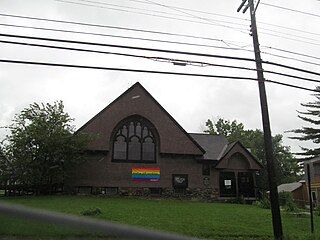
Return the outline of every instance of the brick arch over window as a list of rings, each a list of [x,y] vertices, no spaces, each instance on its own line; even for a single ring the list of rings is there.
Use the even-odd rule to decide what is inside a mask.
[[[155,128],[151,122],[139,115],[135,115],[125,119],[118,124],[115,128],[113,132],[111,141],[112,143],[112,161],[117,162],[139,162],[152,163],[156,162],[157,150],[159,139],[158,134]]]

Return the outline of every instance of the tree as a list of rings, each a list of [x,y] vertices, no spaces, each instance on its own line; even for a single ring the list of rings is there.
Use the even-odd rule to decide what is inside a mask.
[[[268,190],[268,185],[267,170],[265,157],[264,142],[263,132],[259,129],[251,130],[253,129],[245,129],[243,124],[239,123],[235,120],[231,122],[220,117],[216,122],[210,121],[212,120],[207,120],[206,124],[207,128],[206,132],[210,134],[216,134],[223,135],[227,138],[229,142],[240,141],[246,148],[250,150],[253,155],[263,165],[263,169],[260,171],[260,175],[257,178],[257,184],[260,189]],[[282,139],[283,137],[280,133],[272,137],[274,156],[275,160],[275,164],[277,172],[277,177],[276,181],[278,185],[284,183],[295,181],[299,178],[298,173],[300,172],[300,168],[295,159],[290,151],[290,147],[282,145]]]
[[[12,183],[33,188],[38,193],[44,191],[50,193],[54,184],[63,184],[66,176],[72,168],[80,159],[85,147],[89,142],[90,138],[86,135],[75,133],[74,126],[70,125],[73,120],[64,110],[64,106],[62,101],[56,101],[53,105],[49,104],[43,104],[32,103],[29,107],[24,109],[14,117],[12,124],[8,127],[11,133],[5,138],[3,149],[4,154],[6,158],[0,164],[2,176]]]
[[[298,111],[299,114],[298,117],[307,123],[310,126],[305,126],[299,129],[295,129],[289,132],[291,132],[301,135],[296,137],[289,137],[292,139],[296,139],[302,141],[311,141],[316,144],[320,144],[320,128],[318,127],[320,123],[320,93],[314,94],[316,101],[310,102],[300,105],[308,109],[304,112]],[[316,157],[320,155],[320,147],[310,148],[300,147],[303,152],[295,154],[298,155],[303,156],[303,158],[308,159]],[[320,86],[316,86],[316,90],[320,92]]]

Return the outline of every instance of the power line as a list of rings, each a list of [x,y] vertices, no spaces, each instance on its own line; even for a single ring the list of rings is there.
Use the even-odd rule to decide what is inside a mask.
[[[262,51],[260,52],[267,55],[269,55],[284,59],[292,60],[300,62],[309,64],[313,65],[320,66],[320,64],[318,63],[316,63],[312,62],[299,59],[291,57],[288,57],[276,54],[266,52]]]
[[[216,23],[220,21],[211,20],[213,21],[207,20],[206,19],[204,23],[203,21],[204,19],[199,18],[202,20],[201,22],[192,20],[185,19],[174,17],[166,16],[155,14],[138,12],[122,9],[113,8],[109,7],[98,6],[89,4],[82,3],[66,0],[55,0],[57,1],[71,4],[88,6],[93,7],[103,8],[112,10],[125,12],[138,14],[150,16],[154,17],[158,17],[168,19],[176,20],[194,23],[201,24],[211,25],[218,26],[226,27],[231,29],[235,30],[248,34],[248,32],[243,32],[245,29],[227,26],[219,23]]]
[[[145,1],[155,5],[167,8],[175,11],[180,12],[188,16],[190,16],[194,18],[203,20],[208,22],[211,23],[221,22],[222,21],[218,21],[205,18],[197,16],[193,14],[191,14],[183,10],[177,9],[173,7],[163,4],[157,3],[153,1],[149,0],[147,0]],[[220,26],[233,29],[234,30],[241,31],[239,32],[247,34],[247,32],[243,32],[242,30],[232,27],[221,24],[217,24]]]
[[[116,9],[108,7],[104,7],[95,5],[88,4],[65,0],[54,0],[56,1],[73,4],[94,7],[104,8],[113,10],[129,12],[130,13],[134,13],[152,16],[156,17],[160,17],[164,18],[177,20],[191,22],[201,24],[208,24],[232,29],[238,31],[242,33],[248,34],[248,32],[243,31],[248,29],[244,28],[237,28],[222,24],[223,23],[233,24],[245,26],[247,25],[241,24],[226,21],[216,20],[201,17],[179,10],[174,7],[162,4],[159,4],[151,1],[148,3],[152,4],[169,8],[179,12],[181,12],[193,18],[201,19],[202,20],[206,22],[197,22],[195,21],[178,18],[158,15],[147,13],[143,13],[131,11],[120,9]],[[302,42],[299,40],[280,35],[268,33],[269,32],[261,32],[262,34],[269,35],[276,37],[293,40]],[[318,40],[310,38],[308,38],[304,36],[299,36],[292,34],[286,34],[298,38],[300,38],[309,40],[318,41]],[[283,33],[278,31],[268,29],[265,28],[264,30],[279,33]],[[301,41],[310,44],[314,44],[307,41]],[[89,1],[81,0],[80,1],[88,2],[92,2],[94,1]],[[104,4],[108,5],[110,4],[102,3],[98,3],[100,4]],[[317,44],[315,43],[315,45],[319,45]],[[161,11],[156,11],[159,12]]]
[[[183,15],[181,14],[175,14],[161,11],[157,11],[148,9],[139,8],[126,6],[111,4],[97,1],[81,0],[76,1],[58,0],[54,0],[56,1],[82,5],[94,7],[98,7],[103,8],[103,7],[96,5],[91,5],[92,3],[95,4],[110,6],[117,6],[122,8],[135,9],[141,10],[149,12],[155,12],[164,14],[169,15],[185,17],[187,16],[190,17],[203,20],[208,22],[221,23],[225,23],[235,25],[244,26],[248,26],[234,21],[232,22],[228,21],[216,20],[205,18],[200,17],[186,12],[181,10],[185,10],[187,9],[175,7],[154,2],[150,1],[148,2],[146,1],[142,3],[144,3],[161,6],[161,7],[165,7],[178,12],[183,13]],[[209,15],[213,15],[227,17],[239,20],[239,19],[243,20],[244,19],[233,17],[232,17],[220,14],[212,14],[212,13]],[[79,3],[79,1],[82,2],[91,3],[90,5],[88,4]],[[235,29],[234,28],[229,26],[224,27],[231,28]],[[195,10],[192,12],[202,12],[200,11],[195,11]],[[225,25],[219,24],[220,26],[224,26]],[[135,1],[138,2],[143,2],[141,1]],[[237,29],[235,30],[239,30],[241,29]],[[115,10],[117,9],[112,9]]]
[[[280,38],[284,38],[293,40],[297,40],[301,42],[310,43],[309,41],[311,41],[318,42],[319,40],[317,39],[304,36],[300,36],[295,34],[288,33],[281,31],[277,31],[273,29],[272,30],[264,28],[260,28],[265,30],[261,32],[261,33],[265,35],[275,36]],[[287,37],[290,36],[290,38]],[[265,31],[270,31],[268,32]],[[271,32],[272,33],[268,33],[270,32]],[[281,35],[282,34],[284,35]]]
[[[118,7],[128,9],[140,10],[145,11],[159,13],[176,16],[181,16],[179,17],[186,16],[181,14],[176,14],[160,11],[147,9],[134,7],[120,5],[116,4],[112,4],[103,2],[94,1],[82,0],[77,0],[79,1],[93,4],[97,4],[107,6]],[[78,3],[74,1],[73,2],[69,1],[61,0],[56,0],[54,1],[61,2],[72,3],[87,6],[98,7],[102,7],[97,5],[92,5],[88,4]],[[118,9],[114,9],[112,10],[116,10]],[[110,9],[112,9],[111,7]]]
[[[238,21],[240,20],[248,22],[250,22],[250,20],[249,19],[245,19],[238,17],[231,16],[220,14],[213,13],[211,12],[201,11],[193,9],[186,8],[173,6],[170,6],[170,7],[178,9],[186,10],[192,12],[198,13],[211,15],[228,18],[234,19]],[[266,25],[268,25],[272,27],[276,27],[280,28],[294,31],[316,35],[320,36],[320,34],[313,32],[311,32],[301,29],[290,28],[290,27],[273,24],[271,24],[267,22],[260,22],[259,20],[259,23]],[[140,0],[129,0],[133,2],[138,2],[148,4],[152,4],[148,2]],[[260,28],[263,29],[267,29],[265,28]],[[84,1],[86,0],[81,0]],[[319,1],[320,1],[320,0],[316,0]],[[169,6],[168,4],[167,6]]]
[[[320,17],[320,15],[307,12],[294,9],[289,8],[276,5],[266,3],[262,3],[260,4],[276,8],[285,10],[290,11],[297,13],[299,13],[307,15],[316,17]]]
[[[283,36],[276,34],[271,33],[261,32],[261,34],[267,35],[280,38],[286,39],[298,42],[302,43],[301,42],[313,45],[320,46],[320,44],[318,43],[307,41],[299,39],[296,39],[291,37]],[[317,41],[316,39],[312,39],[313,41]],[[298,38],[305,38],[303,37],[299,37],[298,35]]]
[[[139,69],[117,68],[101,67],[95,66],[79,65],[55,63],[26,61],[14,60],[4,59],[0,59],[0,62],[4,63],[19,64],[34,65],[38,65],[56,67],[78,68],[85,69],[105,70],[114,71],[122,71],[127,72],[144,73],[163,74],[170,75],[189,76],[196,77],[217,78],[221,79],[244,80],[255,81],[259,81],[258,79],[254,78],[245,77],[231,76],[218,75],[202,74],[187,73],[177,72],[162,71],[146,70]],[[291,84],[284,83],[270,80],[264,80],[264,82],[268,82],[295,88],[319,93],[319,91],[315,89],[312,89],[299,86]]]
[[[49,48],[63,50],[79,51],[84,52],[104,54],[116,55],[128,57],[132,57],[145,59],[162,62],[172,63],[175,65],[179,65],[184,66],[188,65],[202,67],[212,66],[216,67],[229,68],[241,70],[256,71],[256,69],[252,68],[242,67],[231,65],[221,64],[217,64],[200,61],[187,60],[183,59],[177,59],[161,57],[155,57],[145,56],[133,54],[114,52],[106,51],[102,51],[87,49],[77,48],[65,47],[49,45],[29,43],[18,42],[10,41],[6,41],[0,40],[0,43],[11,44],[22,45],[36,47]],[[272,71],[265,70],[266,73],[274,74],[307,81],[316,82],[320,83],[320,80],[313,79],[301,77],[293,75]]]
[[[312,56],[307,54],[299,53],[283,49],[272,47],[266,46],[262,46],[263,48],[267,48],[269,49],[278,51],[287,53],[301,56],[315,59],[320,60],[320,57]]]
[[[147,57],[145,56],[132,54],[115,52],[103,51],[94,50],[88,49],[75,48],[58,46],[48,45],[41,44],[27,43],[20,42],[8,41],[0,40],[0,43],[10,44],[21,45],[36,47],[49,48],[55,49],[66,50],[78,51],[94,53],[105,54],[116,55],[130,57],[143,58],[147,59],[151,59],[153,57]]]
[[[47,38],[18,35],[4,34],[0,34],[0,36],[6,37],[17,38],[29,39],[36,40],[41,40],[54,42],[58,42],[76,44],[88,45],[99,46],[119,48],[130,49],[135,50],[150,51],[177,54],[188,55],[206,57],[220,58],[224,59],[244,61],[255,62],[255,59],[249,58],[231,56],[223,55],[219,55],[200,53],[180,51],[169,50],[163,49],[148,48],[144,47],[138,47],[123,45],[110,44],[91,42],[85,42],[72,40],[58,39]],[[262,61],[262,63],[272,65],[289,69],[306,73],[315,75],[320,76],[320,73],[303,69],[282,64],[268,61]]]
[[[229,50],[237,50],[253,52],[250,50],[248,50],[240,48],[226,47],[218,46],[203,44],[199,44],[187,42],[175,41],[163,40],[147,38],[135,37],[119,35],[89,32],[79,31],[68,30],[53,28],[34,27],[30,26],[22,25],[8,24],[4,24],[0,23],[0,27],[1,26],[31,29],[37,30],[50,31],[68,33],[82,34],[86,35],[101,36],[106,37],[119,38],[135,40],[149,41],[153,42],[166,43],[184,45],[203,47],[215,48]]]
[[[271,65],[281,67],[288,69],[302,72],[314,75],[320,76],[320,73],[316,72],[303,69],[299,68],[286,65],[278,63],[267,61],[262,61],[262,63]]]
[[[35,47],[50,48],[55,49],[66,50],[77,51],[102,54],[117,55],[121,56],[130,57],[141,58],[155,61],[172,63],[175,65],[188,65],[205,67],[208,66],[212,66],[228,68],[232,68],[242,70],[246,70],[255,71],[255,69],[251,68],[235,66],[233,65],[229,65],[217,64],[199,61],[186,60],[182,59],[177,59],[161,57],[155,57],[132,54],[115,52],[106,51],[102,51],[87,49],[76,48],[48,45],[40,44],[28,43],[20,42],[8,41],[0,40],[0,43],[11,44],[28,46]]]
[[[183,34],[171,33],[159,31],[140,29],[115,26],[98,24],[86,23],[82,22],[70,21],[61,20],[53,19],[42,18],[26,16],[1,13],[0,12],[0,16],[24,19],[42,21],[49,22],[67,24],[92,27],[105,28],[120,30],[132,31],[135,32],[146,33],[163,35],[174,36],[183,37],[206,40],[215,41],[221,42],[225,44],[228,43],[228,44],[239,43],[239,44],[244,42],[231,41],[229,40],[224,40],[216,38],[203,37],[191,35]]]
[[[172,8],[179,9],[192,12],[211,15],[222,17],[229,18],[237,20],[250,21],[250,20],[245,19],[238,17],[231,16],[227,15],[214,13],[210,12],[203,11],[187,8],[173,6],[165,5]],[[146,1],[136,0],[128,0],[134,2],[138,2],[146,4],[153,4],[151,3]],[[83,1],[85,0],[81,0]]]
[[[0,26],[22,28],[39,30],[48,31],[53,31],[57,32],[70,33],[90,35],[107,37],[120,38],[138,40],[157,42],[184,45],[194,46],[201,47],[217,48],[218,49],[232,50],[252,52],[252,50],[245,49],[237,47],[226,47],[218,46],[203,44],[198,44],[187,42],[172,41],[155,39],[135,37],[109,34],[98,33],[79,31],[65,30],[63,29],[51,28],[35,27],[23,25],[8,24],[4,24],[0,23]],[[311,58],[315,59],[320,60],[320,58],[314,56],[298,53],[292,51],[280,49],[279,48],[269,47],[268,48],[267,46],[263,48],[266,48],[283,52]],[[270,55],[275,56],[281,58],[288,59],[319,66],[320,64],[295,58],[287,57],[279,55],[266,52],[261,52],[268,55]],[[214,40],[216,39],[212,39],[210,40]]]
[[[297,79],[307,81],[320,83],[320,80],[307,78],[297,76],[289,74],[282,73],[274,71],[264,70],[262,70],[266,73],[276,74],[277,75],[284,76]]]
[[[66,21],[53,19],[49,19],[32,17],[17,15],[8,14],[0,13],[0,17],[1,16],[26,19],[31,20],[35,20],[51,22],[60,23],[73,24],[83,26],[106,28],[121,30],[131,31],[138,32],[163,35],[172,36],[184,37],[188,38],[215,41],[226,44],[229,47],[225,49],[229,48],[233,50],[237,50],[250,51],[251,53],[251,50],[243,49],[243,47],[230,47],[229,44],[235,45],[235,44],[225,40],[214,38],[196,36],[192,35],[181,34],[171,33],[158,31],[154,31],[132,28],[130,28],[114,26],[107,25],[95,24],[86,23],[70,21]],[[218,48],[220,48],[224,49],[224,47],[215,46]],[[61,31],[68,32],[68,30],[59,30]],[[82,32],[76,31],[73,32],[77,33],[81,33]],[[27,28],[32,28],[36,29],[36,27],[29,27]],[[84,34],[88,34],[90,33],[83,32]],[[274,36],[278,37],[282,36],[276,35]],[[0,24],[4,26],[6,25],[4,24]],[[15,25],[11,25],[13,28]],[[275,26],[272,24],[268,24],[273,26]],[[97,33],[96,33],[96,35],[101,35]],[[6,24],[8,26],[11,24]],[[279,27],[281,26],[275,25]]]
[[[203,44],[199,44],[187,42],[175,41],[162,40],[156,39],[144,38],[127,36],[108,34],[98,33],[79,31],[65,30],[63,29],[51,28],[35,27],[23,25],[8,24],[4,24],[0,23],[0,26],[22,28],[40,30],[47,31],[51,31],[67,33],[71,33],[89,35],[108,37],[119,38],[138,40],[157,42],[184,45],[194,46],[201,47],[217,48],[218,49],[232,50],[252,52],[252,50],[245,49],[238,47],[226,47],[211,45]],[[269,47],[268,48],[267,46],[263,48],[266,48],[283,52],[311,58],[315,59],[320,60],[320,58],[314,56],[298,53],[292,51],[280,49],[279,48]],[[320,64],[295,58],[287,57],[279,55],[266,52],[262,52],[262,53],[278,57],[280,58],[289,59],[301,62],[319,66]]]
[[[109,47],[120,48],[136,50],[150,51],[168,53],[178,54],[189,55],[207,57],[221,58],[228,59],[243,61],[249,61],[254,62],[255,60],[251,58],[238,57],[232,56],[223,55],[219,55],[200,53],[181,51],[168,50],[143,47],[138,47],[123,45],[111,44],[92,42],[87,42],[71,40],[59,39],[47,38],[39,37],[35,37],[20,35],[4,34],[0,34],[0,36],[14,38],[21,38],[26,39],[41,40],[55,42],[69,43],[76,44],[90,45],[99,46]]]
[[[301,29],[292,28],[287,26],[283,26],[275,24],[267,23],[268,22],[263,22],[259,21],[259,23],[265,25],[270,26],[274,28],[275,27],[288,30],[297,32],[302,33],[306,33],[312,35],[320,36],[320,34],[315,32],[312,32]],[[265,28],[260,28],[263,29],[267,29]]]
[[[80,65],[66,64],[54,63],[42,62],[26,61],[14,60],[4,59],[0,59],[0,62],[7,63],[18,64],[35,65],[39,65],[55,67],[79,68],[86,69],[104,70],[115,71],[133,72],[140,73],[149,73],[162,74],[173,75],[188,76],[197,77],[218,78],[225,79],[242,80],[246,80],[257,81],[257,79],[255,78],[244,77],[232,76],[217,75],[203,74],[188,73],[178,72],[163,71],[149,70],[138,69],[118,68],[102,67],[96,66]]]

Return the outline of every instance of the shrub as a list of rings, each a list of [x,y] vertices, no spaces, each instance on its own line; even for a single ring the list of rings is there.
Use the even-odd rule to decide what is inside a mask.
[[[102,214],[102,212],[100,208],[88,208],[90,209],[86,209],[80,212],[81,215],[86,216],[97,216],[101,214]]]
[[[266,209],[270,209],[271,208],[271,204],[269,199],[266,197],[264,197],[254,203],[254,205],[256,205],[258,207]]]
[[[280,206],[282,206],[285,211],[290,212],[297,212],[298,210],[298,208],[295,202],[294,201],[292,194],[289,192],[280,192],[279,195],[279,202]]]
[[[314,209],[315,213],[316,216],[320,216],[320,205],[318,206]]]

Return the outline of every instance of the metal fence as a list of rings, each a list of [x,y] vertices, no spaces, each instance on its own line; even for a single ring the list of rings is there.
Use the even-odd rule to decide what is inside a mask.
[[[197,240],[195,238],[168,233],[157,231],[148,230],[136,227],[129,226],[127,225],[117,224],[99,220],[76,216],[68,215],[60,213],[55,213],[47,211],[27,208],[27,207],[18,206],[5,203],[0,203],[0,214],[31,220],[41,221],[46,223],[59,225],[67,227],[70,227],[82,230],[87,230],[90,232],[102,234],[106,236],[111,236],[129,239],[142,239],[165,240]]]

